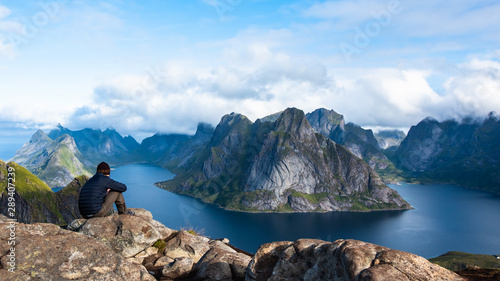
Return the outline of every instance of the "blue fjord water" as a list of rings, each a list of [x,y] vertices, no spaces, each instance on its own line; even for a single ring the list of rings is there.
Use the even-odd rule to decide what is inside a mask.
[[[173,174],[161,168],[147,165],[134,164],[118,167],[112,171],[111,177],[126,184],[129,190],[124,195],[128,206],[148,209],[158,221],[173,229],[193,228],[212,238],[228,238],[233,245],[254,254],[261,244],[274,241],[293,241],[300,238],[312,238],[333,241],[337,239],[356,239],[416,254],[428,258],[440,255],[452,250],[484,254],[500,254],[500,196],[482,191],[447,185],[390,185],[416,209],[404,211],[393,211],[358,213],[341,212],[281,214],[262,214],[227,211],[186,196],[178,195],[155,187],[153,183],[173,178]]]

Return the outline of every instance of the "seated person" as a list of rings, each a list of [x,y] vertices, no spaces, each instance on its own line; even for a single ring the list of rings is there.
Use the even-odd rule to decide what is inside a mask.
[[[110,168],[108,164],[102,161],[97,167],[97,173],[85,183],[80,192],[78,204],[80,213],[84,218],[101,217],[107,216],[115,202],[119,214],[135,215],[134,211],[127,210],[124,198],[122,194],[127,190],[127,186],[110,178]]]

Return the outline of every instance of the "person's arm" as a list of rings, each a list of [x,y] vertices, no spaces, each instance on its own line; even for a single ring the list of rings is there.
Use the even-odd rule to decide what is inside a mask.
[[[127,190],[127,186],[124,184],[116,181],[110,178],[109,177],[106,184],[106,188],[109,189],[120,192],[124,192]]]

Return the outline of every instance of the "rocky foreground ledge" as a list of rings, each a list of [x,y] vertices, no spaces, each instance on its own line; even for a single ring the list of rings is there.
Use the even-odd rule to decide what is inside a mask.
[[[171,230],[153,219],[151,213],[143,209],[134,209],[136,216],[114,215],[105,218],[79,219],[72,222],[66,230],[52,224],[39,223],[33,224],[11,223],[5,216],[0,216],[0,280],[260,280],[440,280],[465,280],[456,274],[415,255],[355,240],[338,240],[333,243],[319,240],[301,239],[294,242],[275,242],[262,245],[254,256],[229,245],[227,239],[216,240],[182,231]],[[15,272],[9,272],[12,259],[11,247],[15,247]],[[7,243],[14,232],[16,245],[11,246]]]

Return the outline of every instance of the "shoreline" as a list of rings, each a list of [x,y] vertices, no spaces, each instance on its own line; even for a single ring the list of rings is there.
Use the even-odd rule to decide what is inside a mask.
[[[227,211],[244,213],[257,214],[312,214],[335,213],[360,213],[383,212],[391,212],[402,211],[400,212],[412,210],[416,209],[412,206],[408,209],[374,209],[366,211],[353,210],[353,211],[348,210],[328,211],[285,211],[281,212],[277,211],[259,211],[237,210],[233,209],[225,208],[217,204],[210,202],[205,202],[200,198],[185,194],[177,193],[169,190],[158,185],[162,182],[153,183],[156,187],[171,193],[178,195],[184,196],[195,199],[204,204],[211,205],[223,210]]]

